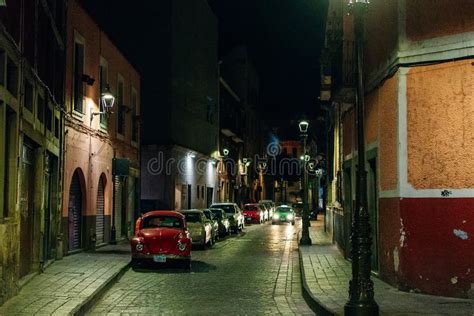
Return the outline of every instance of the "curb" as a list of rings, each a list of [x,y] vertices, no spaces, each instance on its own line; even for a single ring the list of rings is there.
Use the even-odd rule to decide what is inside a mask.
[[[98,288],[97,288],[93,294],[86,299],[86,300],[76,307],[69,313],[70,315],[79,316],[85,315],[97,302],[111,287],[113,285],[121,278],[130,267],[131,263],[129,262],[116,273],[113,275],[105,282]]]
[[[309,288],[308,283],[307,285],[305,274],[302,256],[300,248],[298,246],[299,257],[300,269],[303,297],[306,302],[311,309],[318,315],[325,315],[332,316],[337,314],[332,311],[322,304],[313,294]]]

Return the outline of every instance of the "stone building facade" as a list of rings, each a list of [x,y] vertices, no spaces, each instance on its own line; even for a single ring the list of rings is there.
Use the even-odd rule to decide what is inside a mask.
[[[6,0],[0,7],[0,304],[16,293],[27,280],[60,254],[60,213],[62,180],[61,175],[63,151],[62,142],[64,99],[64,76],[66,37],[66,6],[65,1],[26,1]]]

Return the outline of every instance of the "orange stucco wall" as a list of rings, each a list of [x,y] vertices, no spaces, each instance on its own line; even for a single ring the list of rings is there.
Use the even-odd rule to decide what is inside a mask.
[[[407,76],[408,138],[408,182],[417,189],[441,188],[474,188],[474,72],[473,59],[468,60],[416,68],[412,68]]]
[[[372,144],[378,141],[379,168],[380,172],[379,181],[381,190],[383,191],[396,189],[398,184],[397,167],[397,133],[398,129],[397,108],[397,92],[398,76],[397,74],[392,77],[387,79],[381,86],[366,96],[365,121],[365,139],[367,145]],[[352,110],[344,117],[344,156],[350,154],[352,150],[354,119]]]
[[[435,0],[410,0],[406,2],[406,30],[408,39],[414,41],[423,40],[450,35],[466,32],[470,32],[474,31],[474,1],[470,0]]]
[[[343,120],[343,153],[344,157],[343,158],[351,153],[352,153],[353,148],[354,136],[355,129],[354,131],[354,113],[353,108],[352,110],[344,115]]]
[[[382,191],[389,190],[393,190],[397,188],[398,181],[397,162],[398,121],[397,117],[398,113],[397,95],[398,73],[392,77],[386,80],[383,85],[378,89],[379,115],[379,149],[380,171],[380,187]]]
[[[370,94],[366,96],[365,103],[365,125],[364,123],[365,131],[365,138],[366,144],[370,144],[374,143],[377,139],[378,133],[378,124],[379,108],[380,108],[378,100],[378,91]]]

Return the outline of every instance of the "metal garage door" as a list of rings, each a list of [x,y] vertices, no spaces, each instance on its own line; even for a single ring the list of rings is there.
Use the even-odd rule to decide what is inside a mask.
[[[101,177],[100,176],[98,187],[97,197],[96,204],[96,240],[97,244],[101,244],[105,242],[104,235],[104,231],[105,227],[104,222],[104,190],[105,190],[103,178]]]
[[[69,197],[69,209],[68,213],[69,223],[69,251],[77,250],[81,248],[81,226],[82,204],[82,195],[78,171],[75,171],[71,181]]]
[[[34,149],[27,144],[26,140],[22,150],[22,159],[20,197],[20,272],[20,277],[25,276],[31,272],[33,258],[32,257],[33,250],[34,226],[34,219],[35,215],[34,208],[34,170],[35,158]]]

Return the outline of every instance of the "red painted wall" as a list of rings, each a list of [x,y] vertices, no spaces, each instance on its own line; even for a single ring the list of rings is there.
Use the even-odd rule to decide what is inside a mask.
[[[400,198],[396,197],[397,198],[379,198],[379,260],[380,274],[381,278],[393,285],[397,286],[398,281],[399,259],[400,221]]]
[[[395,198],[393,199],[380,199],[380,246],[381,276],[390,283],[398,286],[404,290],[418,290],[424,293],[436,295],[459,297],[467,297],[467,293],[474,281],[474,198]],[[395,269],[395,261],[398,261],[398,269]],[[394,258],[395,251],[399,258]]]

